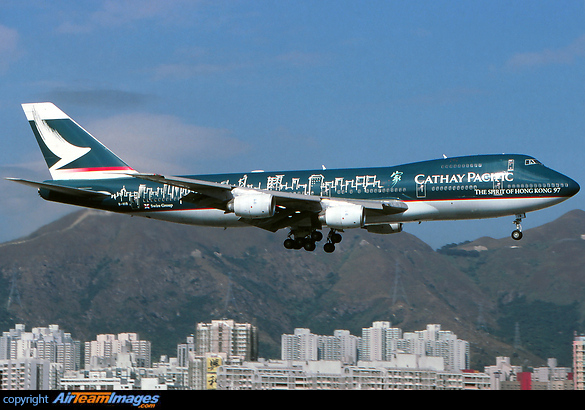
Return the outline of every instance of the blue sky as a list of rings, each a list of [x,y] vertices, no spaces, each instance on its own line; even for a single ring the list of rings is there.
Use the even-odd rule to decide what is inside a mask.
[[[582,183],[585,137],[585,0],[364,1],[268,1],[151,1],[84,1],[0,0],[0,142],[0,177],[15,176],[42,180],[50,178],[19,104],[51,100],[139,171],[169,174],[239,172],[257,170],[383,166],[451,156],[487,153],[526,153]],[[74,209],[40,200],[33,190],[2,180],[0,184],[0,242],[20,237]],[[405,229],[435,247],[485,236],[505,237],[513,230],[512,217],[486,221],[437,222],[409,225]],[[523,225],[525,229],[551,221],[572,209],[585,209],[581,194],[559,206],[528,215]]]

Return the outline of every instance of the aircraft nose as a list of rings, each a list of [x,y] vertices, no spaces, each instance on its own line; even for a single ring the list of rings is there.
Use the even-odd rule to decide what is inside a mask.
[[[567,196],[571,197],[575,195],[579,192],[580,188],[580,186],[577,182],[572,179],[567,177],[568,182],[567,195]]]

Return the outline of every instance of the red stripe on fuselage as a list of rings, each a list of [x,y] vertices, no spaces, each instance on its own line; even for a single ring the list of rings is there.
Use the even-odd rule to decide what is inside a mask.
[[[134,171],[134,169],[130,167],[97,167],[93,168],[86,168],[64,169],[60,169],[57,171],[62,172],[69,172],[73,173],[90,172],[101,172],[124,171]]]

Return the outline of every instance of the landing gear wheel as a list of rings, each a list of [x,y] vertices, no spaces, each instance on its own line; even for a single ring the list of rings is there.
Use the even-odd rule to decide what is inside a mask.
[[[525,214],[517,214],[515,219],[513,223],[516,225],[516,229],[512,232],[511,236],[514,240],[518,240],[522,239],[523,236],[521,223],[522,219],[526,217]]]
[[[336,243],[340,243],[342,239],[342,238],[341,234],[337,233],[336,231],[332,229],[329,233],[328,236],[328,242],[330,242],[334,244]]]
[[[284,244],[283,244],[286,249],[293,249],[294,245],[294,243],[293,239],[289,238],[287,238],[284,242]]]
[[[322,232],[315,230],[310,235],[311,240],[315,242],[318,242],[322,240],[323,239],[323,235]]]
[[[306,240],[303,246],[305,250],[310,252],[315,250],[316,248],[316,243],[310,240]]]
[[[512,239],[517,240],[521,240],[523,236],[522,232],[519,230],[514,230],[511,235]]]
[[[324,251],[328,253],[331,253],[335,251],[335,245],[336,243],[340,243],[342,239],[342,236],[334,230],[332,228],[329,233],[327,238],[327,242],[323,247]]]
[[[324,251],[327,253],[331,253],[335,251],[335,245],[333,243],[327,242],[323,247]]]
[[[304,238],[295,238],[293,241],[293,249],[298,250],[303,248],[304,244]]]

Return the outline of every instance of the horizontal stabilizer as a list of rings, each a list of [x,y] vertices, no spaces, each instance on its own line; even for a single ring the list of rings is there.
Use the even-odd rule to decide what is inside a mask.
[[[43,189],[63,194],[81,197],[98,199],[99,198],[103,198],[111,196],[111,194],[106,192],[94,191],[86,189],[65,186],[43,182],[38,182],[32,181],[16,178],[5,178],[5,179],[22,184],[28,186],[34,187],[39,189]]]

